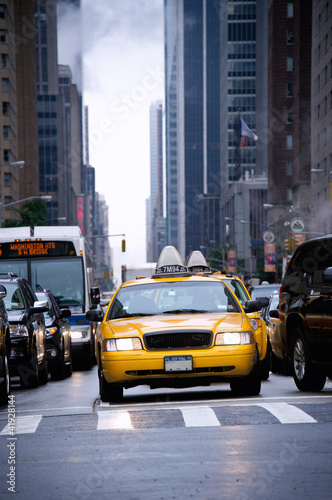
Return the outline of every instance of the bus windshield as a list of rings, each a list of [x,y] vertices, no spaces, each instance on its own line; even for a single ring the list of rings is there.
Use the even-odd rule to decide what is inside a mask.
[[[8,274],[9,272],[14,273],[18,276],[22,277],[23,278],[28,279],[28,264],[27,260],[23,259],[21,260],[10,260],[0,261],[0,274]]]
[[[43,260],[31,260],[31,283],[34,290],[47,288],[52,292],[60,306],[68,305],[79,306],[84,306],[84,294],[83,271],[83,260],[78,256],[77,258],[68,258],[54,259],[50,258]]]

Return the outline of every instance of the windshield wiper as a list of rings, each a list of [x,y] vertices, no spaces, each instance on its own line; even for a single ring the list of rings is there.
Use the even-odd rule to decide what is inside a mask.
[[[118,319],[134,317],[138,317],[151,316],[155,315],[155,313],[140,313],[136,312],[138,313],[127,313],[120,315],[115,316],[112,318],[110,319]]]
[[[176,309],[174,310],[169,310],[163,311],[162,315],[163,314],[183,314],[190,313],[188,314],[199,313],[205,313],[210,312],[206,310],[190,309]]]

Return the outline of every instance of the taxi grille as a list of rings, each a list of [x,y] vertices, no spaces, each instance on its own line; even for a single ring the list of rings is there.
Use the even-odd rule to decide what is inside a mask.
[[[211,331],[185,331],[175,332],[173,330],[170,332],[164,332],[144,335],[144,339],[145,345],[148,350],[156,350],[179,349],[206,348],[210,347],[212,343],[213,335]]]

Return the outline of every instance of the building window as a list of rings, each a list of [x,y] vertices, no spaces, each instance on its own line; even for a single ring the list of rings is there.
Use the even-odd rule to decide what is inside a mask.
[[[10,150],[8,149],[4,149],[3,152],[3,158],[5,163],[9,163],[10,161]]]
[[[291,176],[293,173],[293,161],[291,160],[287,160],[286,165],[286,175]]]
[[[293,71],[293,57],[289,56],[291,57],[287,57],[287,71]]]
[[[288,187],[287,192],[287,199],[288,201],[292,201],[293,199],[293,192],[291,187]]]
[[[10,127],[8,125],[4,125],[3,128],[3,139],[7,140],[10,139]]]
[[[8,38],[8,34],[7,30],[3,29],[0,29],[0,43],[7,43]]]
[[[9,90],[9,79],[7,78],[2,78],[2,92],[8,92]]]
[[[286,138],[286,145],[288,146],[286,146],[288,150],[294,149],[293,148],[293,136],[290,134],[288,134]]]
[[[7,187],[11,187],[12,183],[12,177],[10,172],[5,172],[4,175],[4,186]]]
[[[291,83],[287,83],[287,97],[293,97],[293,84]]]
[[[287,5],[287,18],[293,18],[294,16],[294,3],[292,2],[288,2]]]
[[[293,111],[292,109],[288,109],[287,112],[287,122],[289,123],[293,123]]]
[[[9,116],[9,114],[10,104],[11,103],[3,101],[5,102],[2,102],[2,112],[3,116]]]
[[[7,205],[11,203],[12,203],[12,197],[10,196],[5,196],[4,199],[4,204]]]
[[[6,68],[8,67],[8,54],[1,54],[1,67]]]
[[[292,29],[288,29],[290,30],[287,30],[287,44],[293,44],[294,42],[294,33]]]
[[[3,4],[0,4],[0,19],[6,19],[7,17],[7,6]]]

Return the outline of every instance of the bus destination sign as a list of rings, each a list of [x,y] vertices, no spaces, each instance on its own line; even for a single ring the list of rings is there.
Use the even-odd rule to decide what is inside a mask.
[[[76,254],[73,243],[68,241],[21,241],[19,242],[12,242],[0,243],[0,259],[5,258],[29,258],[45,256],[75,256]]]

